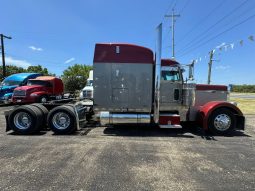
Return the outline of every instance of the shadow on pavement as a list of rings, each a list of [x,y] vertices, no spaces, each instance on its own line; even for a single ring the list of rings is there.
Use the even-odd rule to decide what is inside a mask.
[[[235,131],[233,132],[229,135],[222,136],[214,135],[211,133],[201,128],[197,127],[185,127],[181,129],[161,129],[157,127],[143,126],[138,127],[136,126],[116,126],[114,127],[108,127],[104,129],[103,133],[108,136],[115,136],[146,137],[169,137],[190,138],[195,138],[195,136],[200,137],[205,140],[210,141],[217,141],[217,137],[250,137],[252,136],[248,135],[241,131]]]
[[[210,132],[204,131],[204,129],[197,127],[184,127],[181,129],[160,129],[159,127],[145,126],[132,126],[128,125],[130,126],[125,126],[103,127],[91,127],[83,128],[80,130],[76,131],[72,134],[68,135],[62,135],[56,134],[51,131],[48,128],[42,131],[33,134],[27,135],[25,136],[41,136],[47,134],[51,136],[66,136],[70,137],[75,136],[84,136],[89,135],[90,131],[97,128],[104,128],[103,133],[104,136],[123,136],[129,137],[127,136],[134,137],[168,137],[187,138],[191,138],[200,137],[205,140],[210,141],[217,141],[217,137],[250,137],[252,136],[248,135],[241,131],[235,131],[229,135],[225,136],[220,136],[211,134]],[[7,135],[21,136],[17,133],[13,132],[8,132]]]
[[[34,134],[24,135],[27,136],[39,136],[44,135],[48,132],[46,131],[39,131],[41,132],[32,133]],[[10,132],[8,133],[6,134],[8,135],[19,136],[23,136],[22,135],[14,132]]]
[[[156,127],[142,126],[135,126],[137,127],[131,126],[116,126],[114,127],[108,127],[104,129],[103,133],[108,136],[121,136],[140,137],[170,137],[189,138],[194,138],[194,136],[185,134],[185,130],[184,132],[183,129],[161,129]]]

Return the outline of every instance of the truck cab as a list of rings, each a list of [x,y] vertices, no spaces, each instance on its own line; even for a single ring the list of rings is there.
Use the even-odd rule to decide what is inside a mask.
[[[43,74],[35,73],[17,73],[19,74],[14,74],[9,76],[2,81],[0,87],[0,102],[5,103],[7,103],[6,104],[11,102],[11,100],[13,93],[14,89],[20,86],[26,85],[28,80],[31,79],[35,78],[42,75]]]
[[[50,100],[55,99],[61,99],[64,91],[63,84],[62,80],[58,78],[50,76],[41,76],[34,79],[28,80],[27,85],[25,86],[19,87],[14,90],[13,99],[12,97],[13,103],[36,103],[34,102],[44,103]]]
[[[174,105],[175,106],[180,105],[182,101],[182,93],[183,81],[182,72],[180,64],[176,61],[171,59],[162,59],[161,62],[161,70],[160,91],[160,111],[167,111],[172,110]]]
[[[89,78],[87,80],[86,86],[82,89],[80,95],[80,99],[93,99],[93,89],[94,91],[93,84],[93,70],[90,70],[89,74]]]

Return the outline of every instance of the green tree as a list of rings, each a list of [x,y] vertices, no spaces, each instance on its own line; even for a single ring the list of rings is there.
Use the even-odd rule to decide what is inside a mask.
[[[246,84],[242,85],[233,85],[232,93],[233,92],[248,93],[255,93],[255,85],[249,85]]]
[[[70,92],[75,92],[76,90],[80,90],[85,86],[87,78],[89,77],[89,71],[92,70],[92,66],[80,64],[76,64],[72,66],[70,66],[63,72],[62,79],[64,83],[65,87],[65,91]]]
[[[7,76],[18,73],[26,72],[26,68],[25,70],[24,68],[12,65],[6,65],[6,76]],[[4,67],[0,66],[0,81],[4,80],[3,79],[3,68]]]
[[[32,72],[39,73],[45,75],[51,75],[55,76],[55,74],[53,74],[49,73],[47,68],[44,68],[40,65],[36,65],[38,66],[29,66],[26,71],[28,72]]]

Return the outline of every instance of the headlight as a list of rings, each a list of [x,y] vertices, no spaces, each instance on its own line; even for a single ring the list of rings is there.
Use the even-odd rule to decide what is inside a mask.
[[[39,96],[37,94],[33,93],[29,95],[32,97],[34,97]]]

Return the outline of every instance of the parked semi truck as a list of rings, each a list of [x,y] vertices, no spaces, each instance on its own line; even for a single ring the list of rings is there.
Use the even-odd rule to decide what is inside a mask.
[[[227,134],[235,129],[239,129],[243,130],[245,126],[245,117],[235,103],[227,102],[227,86],[219,85],[211,85],[188,83],[183,79],[183,68],[177,61],[169,59],[161,59],[161,45],[162,27],[160,24],[158,31],[157,49],[155,55],[150,49],[136,45],[116,43],[104,44],[96,44],[94,53],[93,70],[94,101],[92,106],[85,104],[81,101],[58,106],[58,104],[28,105],[18,107],[6,113],[7,130],[13,130],[18,133],[23,134],[31,133],[42,130],[43,124],[47,123],[49,128],[56,133],[61,134],[69,134],[81,128],[86,127],[86,115],[90,112],[94,112],[96,116],[96,122],[102,126],[111,125],[127,125],[131,124],[140,125],[146,124],[160,128],[182,128],[184,123],[195,123],[203,128],[217,134]],[[193,79],[193,65],[189,65],[189,77]]]
[[[42,76],[42,74],[36,73],[18,73],[9,76],[2,81],[0,87],[0,102],[8,104],[9,103],[11,103],[12,99],[13,92],[16,87],[26,85],[28,80],[31,79],[35,78],[39,76]]]
[[[87,80],[86,86],[81,90],[80,95],[80,99],[93,99],[93,70],[90,70],[89,74],[89,78]]]
[[[58,100],[62,98],[64,90],[64,86],[62,80],[56,77],[50,76],[40,76],[36,78],[28,80],[27,85],[25,86],[21,86],[14,89],[14,91],[12,99],[13,103],[19,104],[22,103],[46,103],[47,101],[54,100]]]

